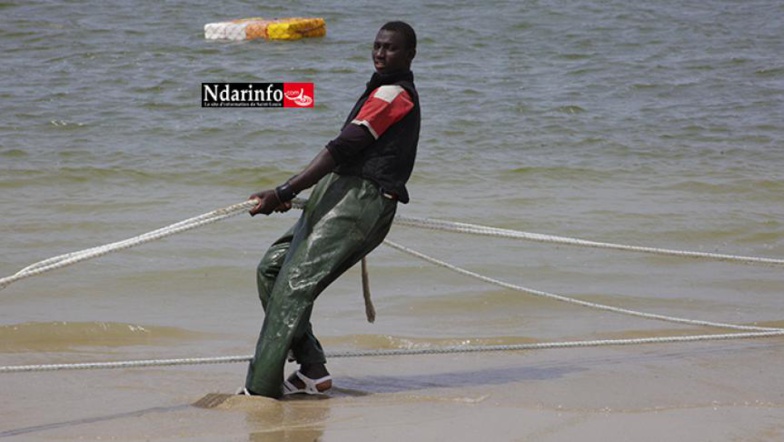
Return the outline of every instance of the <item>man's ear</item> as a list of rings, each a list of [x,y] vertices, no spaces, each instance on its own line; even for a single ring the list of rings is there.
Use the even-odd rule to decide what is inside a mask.
[[[416,54],[416,49],[414,48],[410,48],[412,49],[408,49],[409,60],[413,60],[415,58]]]

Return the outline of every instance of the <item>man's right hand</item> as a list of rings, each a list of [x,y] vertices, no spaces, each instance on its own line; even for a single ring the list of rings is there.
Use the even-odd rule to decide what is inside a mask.
[[[276,194],[275,190],[272,189],[266,190],[251,195],[249,199],[253,199],[257,200],[257,205],[250,210],[249,215],[254,216],[260,213],[266,215],[270,215],[273,211],[282,212],[288,211],[291,207],[291,202],[281,203]]]

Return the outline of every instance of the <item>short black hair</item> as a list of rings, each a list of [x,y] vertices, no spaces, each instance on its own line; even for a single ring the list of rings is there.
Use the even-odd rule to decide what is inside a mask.
[[[391,21],[384,24],[380,29],[390,31],[397,32],[401,33],[404,37],[406,42],[406,49],[416,49],[417,41],[416,34],[414,30],[409,24],[402,21]]]

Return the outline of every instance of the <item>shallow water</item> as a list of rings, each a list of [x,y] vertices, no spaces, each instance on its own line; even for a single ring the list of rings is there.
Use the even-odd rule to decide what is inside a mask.
[[[331,0],[316,6],[299,2],[223,2],[219,10],[211,2],[6,2],[0,5],[3,117],[0,121],[0,276],[10,275],[33,262],[59,254],[120,240],[234,203],[297,172],[334,135],[370,74],[369,46],[377,28],[387,19],[402,18],[416,27],[420,41],[414,67],[424,115],[419,157],[410,185],[412,203],[399,209],[403,215],[435,218],[618,243],[777,258],[784,256],[784,179],[784,70],[780,32],[784,6],[775,1],[641,2],[398,2],[393,5],[358,4]],[[255,293],[253,269],[266,247],[296,219],[293,213],[260,219],[241,216],[168,239],[19,282],[0,292],[0,365],[250,354],[262,317]],[[379,318],[373,326],[364,321],[359,271],[355,268],[324,293],[315,306],[315,328],[330,350],[508,343],[657,335],[700,331],[555,303],[452,274],[382,246],[370,256],[371,282]],[[655,313],[726,322],[780,324],[783,309],[781,268],[740,265],[496,239],[395,227],[389,238],[473,271],[530,288]],[[100,396],[144,407],[189,403],[210,391],[227,391],[242,382],[244,366],[124,371],[119,383],[115,372],[0,375],[0,388],[13,399],[0,409],[1,431],[97,415],[95,402],[80,400],[78,389],[61,388],[56,377],[84,386],[90,378],[107,391]],[[201,109],[200,84],[212,82],[315,82],[315,109]],[[204,23],[256,16],[322,15],[328,23],[327,38],[294,42],[216,42],[203,39]],[[380,385],[412,364],[451,374],[456,361],[447,357],[428,362],[415,357],[398,362],[336,362],[332,372],[356,389],[352,376],[367,376]],[[464,394],[504,408],[521,406],[503,393],[532,387],[533,379],[503,378],[501,383]],[[363,419],[357,408],[368,410],[367,420],[378,426],[386,389],[378,387],[375,399],[346,398],[337,419]],[[40,404],[23,401],[17,382],[44,388],[71,411],[46,417]],[[499,354],[459,362],[487,372],[516,363]],[[416,414],[430,410],[432,404],[396,398],[392,416],[404,423],[406,405]],[[641,408],[690,406],[691,400],[662,392]],[[679,369],[655,357],[647,376],[658,379]],[[553,431],[494,434],[500,439],[546,434],[554,441],[567,435]],[[361,439],[362,430],[331,433],[328,423],[325,440]],[[150,418],[152,434],[178,434],[161,419]],[[119,429],[107,420],[90,430],[96,438]],[[779,415],[780,397],[767,397],[765,416]],[[778,340],[733,344],[752,353]],[[459,398],[470,378],[447,386]],[[780,378],[760,376],[761,385],[781,386]],[[414,380],[391,380],[397,392]],[[570,363],[568,352],[552,364]],[[766,421],[752,413],[749,425]],[[717,389],[730,380],[715,376]]]

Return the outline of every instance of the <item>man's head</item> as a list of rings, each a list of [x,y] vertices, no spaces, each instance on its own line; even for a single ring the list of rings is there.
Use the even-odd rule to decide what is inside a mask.
[[[378,32],[374,42],[372,53],[372,59],[376,70],[379,74],[383,74],[401,71],[406,71],[410,69],[411,63],[416,54],[416,35],[412,27],[406,23],[401,21],[393,21],[384,24]]]

